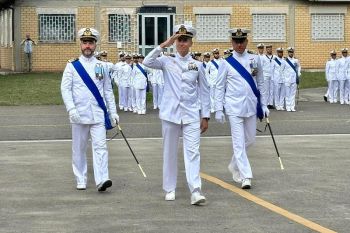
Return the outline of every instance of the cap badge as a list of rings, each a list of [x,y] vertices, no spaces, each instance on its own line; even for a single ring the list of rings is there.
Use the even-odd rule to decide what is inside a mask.
[[[186,35],[187,34],[187,30],[184,25],[181,25],[181,26],[178,31],[180,33],[178,34]]]

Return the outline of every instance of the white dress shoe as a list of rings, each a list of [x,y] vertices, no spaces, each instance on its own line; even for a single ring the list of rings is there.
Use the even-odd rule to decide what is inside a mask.
[[[234,169],[232,164],[230,163],[228,166],[229,171],[232,173],[233,182],[234,181],[238,183],[241,183],[242,182],[242,178],[241,180],[240,175],[238,171]]]
[[[175,199],[175,191],[171,191],[167,193],[166,192],[165,199],[167,201],[174,201]]]
[[[250,189],[251,187],[251,179],[250,178],[246,178],[242,180],[242,187],[241,185],[242,189]]]
[[[78,184],[76,188],[78,190],[86,190],[86,184]]]
[[[199,205],[206,202],[206,200],[205,196],[201,195],[198,191],[194,192],[193,192],[191,196],[191,205]]]

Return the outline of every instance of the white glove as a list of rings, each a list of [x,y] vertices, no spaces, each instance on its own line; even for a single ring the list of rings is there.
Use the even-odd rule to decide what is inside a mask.
[[[264,118],[269,116],[270,111],[269,110],[267,107],[268,106],[262,106],[262,110],[264,115]]]
[[[69,110],[69,117],[72,123],[80,123],[80,116],[76,108],[72,108],[74,109]]]
[[[118,123],[119,125],[119,116],[116,112],[115,114],[112,114],[111,117],[115,124],[117,124]]]
[[[215,116],[216,121],[223,124],[224,122],[225,124],[226,119],[225,121],[225,116],[223,112],[224,111],[218,110],[220,111],[216,111]]]

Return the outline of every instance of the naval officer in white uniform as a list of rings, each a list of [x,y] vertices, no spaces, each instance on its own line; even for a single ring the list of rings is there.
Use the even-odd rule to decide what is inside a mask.
[[[91,80],[95,85],[102,98],[108,110],[109,116],[115,123],[119,120],[112,88],[110,76],[104,70],[104,62],[98,60],[93,56],[95,50],[99,35],[98,31],[92,28],[83,28],[78,31],[78,38],[80,38],[81,56],[77,59],[68,63],[63,73],[61,85],[61,91],[63,100],[69,115],[70,121],[72,128],[72,162],[73,172],[75,176],[78,190],[85,190],[87,183],[87,165],[86,154],[88,139],[90,134],[92,143],[93,165],[95,182],[99,192],[103,191],[112,186],[112,182],[109,178],[108,167],[108,154],[106,140],[106,122],[104,111],[100,106],[92,93],[79,74],[74,66],[75,62],[80,62]]]
[[[205,71],[201,62],[193,59],[189,54],[189,50],[192,45],[192,39],[195,35],[196,31],[193,27],[186,25],[176,25],[174,28],[174,35],[169,38],[148,54],[143,62],[145,66],[155,69],[162,69],[164,78],[164,89],[163,98],[167,101],[162,101],[160,107],[159,116],[162,121],[163,149],[163,188],[166,193],[165,200],[171,201],[175,199],[175,195],[177,179],[177,160],[179,137],[183,135],[183,142],[184,158],[187,182],[191,195],[191,205],[198,205],[207,201],[201,191],[200,164],[200,154],[199,150],[200,142],[200,134],[205,132],[208,127],[208,122],[210,115],[210,100],[208,83],[205,77]],[[175,43],[177,53],[175,57],[167,56],[159,56],[163,49],[172,45]]]
[[[260,60],[259,55],[249,53],[246,49],[248,42],[247,38],[249,30],[238,28],[228,30],[232,38],[233,51],[231,55],[222,62],[219,70],[217,86],[215,97],[215,119],[223,124],[225,121],[224,109],[229,119],[231,130],[233,149],[233,155],[228,167],[231,172],[234,181],[240,183],[243,189],[249,189],[251,186],[251,180],[253,177],[251,167],[247,155],[247,148],[254,143],[256,134],[256,124],[257,116],[261,119],[269,114],[265,99],[265,89],[263,71]],[[235,62],[235,67],[228,62]],[[253,88],[258,89],[255,95]],[[260,90],[260,99],[258,96]]]

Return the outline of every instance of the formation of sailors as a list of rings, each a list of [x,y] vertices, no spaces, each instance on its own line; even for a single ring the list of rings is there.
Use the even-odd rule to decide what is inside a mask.
[[[153,97],[153,109],[159,109],[162,101],[164,82],[163,74],[161,70],[147,68],[142,64],[144,57],[142,54],[119,52],[119,62],[114,64],[107,60],[107,51],[102,51],[96,55],[98,59],[105,61],[105,68],[110,75],[113,83],[118,89],[119,110],[128,111],[142,115],[146,113],[146,92],[152,89]],[[273,49],[271,44],[267,45],[261,43],[257,45],[258,53],[263,71],[265,89],[264,98],[269,109],[275,109],[279,111],[285,110],[289,112],[294,112],[296,103],[297,88],[301,74],[301,68],[299,60],[294,57],[295,48],[291,47],[286,48],[288,55],[284,58],[284,48],[276,48],[276,54],[273,54]],[[339,90],[340,104],[344,103],[349,104],[350,84],[350,75],[345,75],[345,70],[350,69],[350,58],[347,58],[347,49],[342,49],[343,58],[336,60],[336,51],[331,52],[332,59],[326,63],[326,75],[329,86],[324,98],[331,103],[337,102],[337,93]],[[214,113],[215,99],[215,92],[220,70],[220,65],[224,59],[232,54],[233,49],[231,48],[224,51],[221,57],[219,48],[215,48],[210,52],[191,52],[192,58],[196,60],[201,61],[205,70],[205,75],[209,85],[210,91],[210,100],[211,112]],[[174,54],[164,52],[159,56],[174,56]],[[255,52],[248,50],[248,54]]]
[[[350,104],[350,56],[348,56],[348,48],[343,48],[339,51],[341,51],[342,56],[337,59],[337,52],[334,50],[330,51],[330,59],[326,62],[325,73],[326,79],[328,83],[327,93],[324,95],[324,101],[331,103],[337,103],[339,99],[340,104]]]
[[[289,56],[284,57],[284,48],[276,48],[276,54],[273,54],[273,50],[272,45],[265,45],[261,43],[257,45],[258,53],[263,71],[265,89],[265,93],[260,93],[266,97],[264,98],[269,109],[275,109],[279,111],[285,110],[289,112],[297,111],[295,107],[296,103],[297,88],[301,74],[301,68],[299,60],[294,57],[295,48],[289,46],[286,50]],[[214,112],[215,94],[216,87],[220,70],[220,64],[225,60],[222,60],[231,55],[233,50],[232,48],[225,50],[222,57],[220,56],[220,52],[217,47],[210,52],[203,53],[203,64],[210,89],[211,112]],[[201,53],[197,52],[192,52],[192,57],[197,60],[200,60]],[[252,51],[248,50],[248,53],[255,53]],[[212,60],[210,58],[212,54]]]

